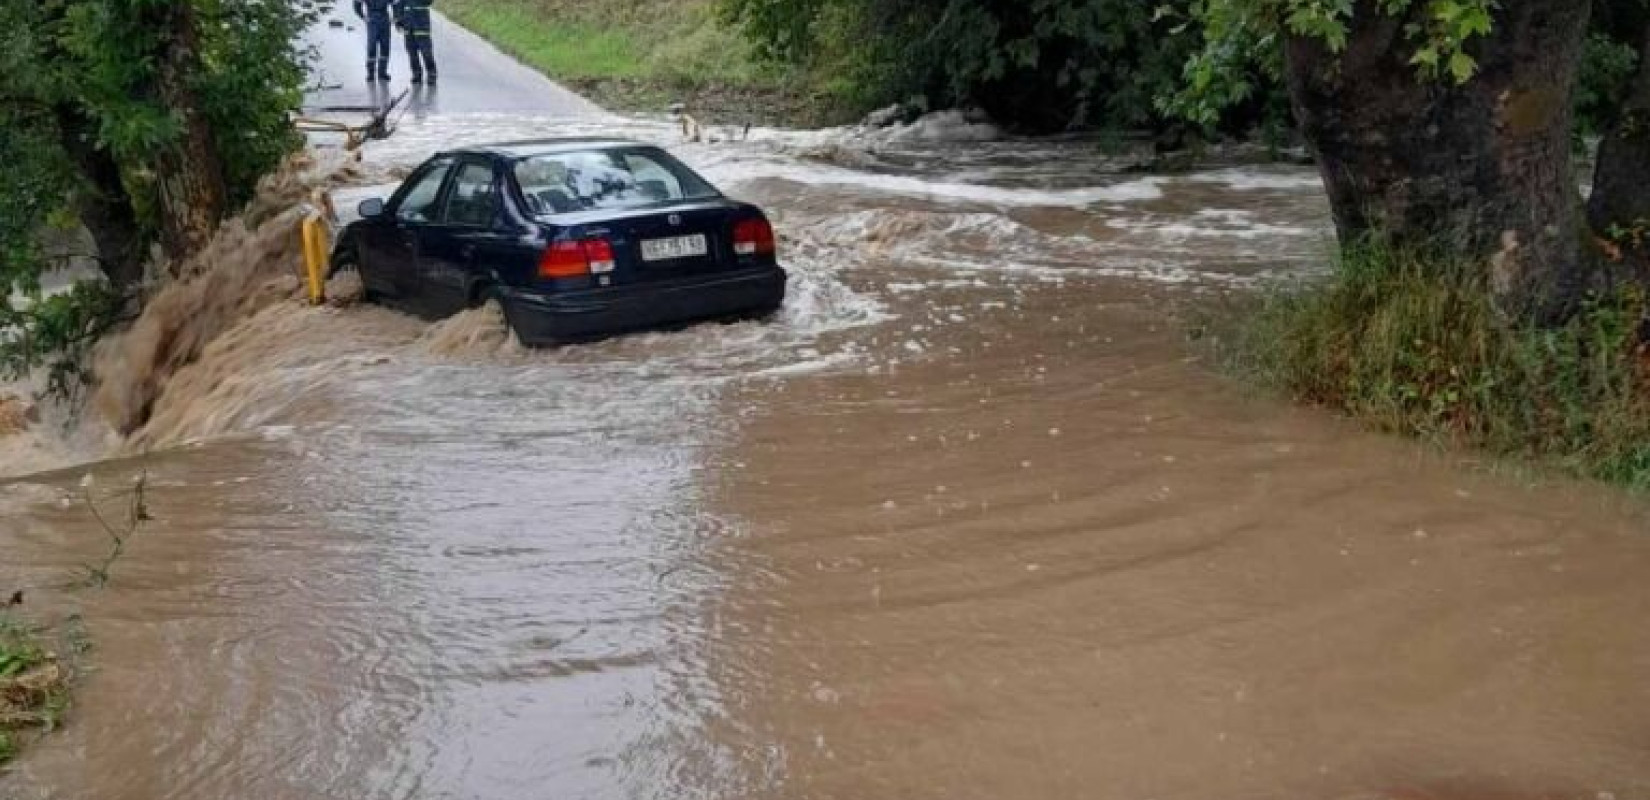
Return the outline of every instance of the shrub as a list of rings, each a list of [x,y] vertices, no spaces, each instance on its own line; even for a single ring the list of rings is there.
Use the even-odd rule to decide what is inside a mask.
[[[1641,289],[1625,289],[1592,298],[1562,325],[1550,326],[1506,322],[1492,305],[1483,269],[1368,244],[1348,252],[1327,284],[1281,288],[1267,294],[1256,311],[1241,321],[1222,347],[1224,362],[1262,384],[1365,421],[1380,429],[1479,448],[1499,456],[1529,459],[1575,475],[1650,489],[1650,367],[1644,337],[1648,300]]]

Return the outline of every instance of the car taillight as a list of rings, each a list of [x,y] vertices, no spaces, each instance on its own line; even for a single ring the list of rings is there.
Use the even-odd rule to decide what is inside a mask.
[[[590,239],[583,242],[585,256],[589,265],[590,272],[596,274],[612,273],[616,267],[613,248],[610,242],[605,239]]]
[[[538,273],[541,278],[566,278],[614,272],[616,265],[613,248],[609,240],[598,238],[553,242],[541,257]]]
[[[739,256],[772,255],[776,253],[775,235],[772,226],[766,219],[757,218],[740,221],[734,227],[734,251]]]

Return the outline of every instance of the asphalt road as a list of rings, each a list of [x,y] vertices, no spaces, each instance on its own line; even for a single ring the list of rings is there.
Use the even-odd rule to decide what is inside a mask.
[[[407,89],[414,108],[423,113],[465,113],[488,112],[525,113],[585,117],[605,114],[600,107],[509,57],[479,37],[437,13],[434,24],[434,47],[441,78],[438,87],[412,87],[403,37],[398,33],[392,34],[391,81],[388,86],[366,83],[366,24],[354,15],[347,0],[339,1],[329,17],[312,30],[307,41],[320,53],[306,105],[311,113],[342,107],[380,106]]]

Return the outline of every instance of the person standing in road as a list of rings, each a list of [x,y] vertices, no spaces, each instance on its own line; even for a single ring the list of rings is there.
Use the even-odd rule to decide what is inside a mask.
[[[389,82],[390,78],[389,70],[392,20],[391,13],[393,0],[353,0],[353,12],[366,22],[368,41],[367,62],[367,81],[371,83],[377,81]]]
[[[426,72],[429,85],[436,84],[438,76],[433,47],[431,16],[432,0],[394,0],[396,24],[405,33],[405,45],[409,58],[413,84],[424,84]]]

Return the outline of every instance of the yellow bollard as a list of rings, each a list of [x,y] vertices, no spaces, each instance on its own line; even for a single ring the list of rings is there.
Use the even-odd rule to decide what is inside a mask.
[[[312,214],[306,217],[302,225],[302,241],[309,297],[312,304],[319,305],[326,301],[325,290],[325,280],[329,258],[325,231],[319,214]]]

